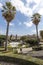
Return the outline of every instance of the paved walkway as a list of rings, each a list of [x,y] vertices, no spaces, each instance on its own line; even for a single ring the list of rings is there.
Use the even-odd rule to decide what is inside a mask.
[[[28,48],[22,48],[22,53],[27,55],[31,55],[30,56],[39,58],[43,59],[43,50],[38,51],[34,51],[33,52],[32,47]],[[17,50],[20,52],[20,49]]]
[[[43,59],[43,50],[39,50],[41,51],[32,51],[27,53],[27,55],[29,55],[33,57],[37,57],[38,58]]]
[[[41,51],[34,51],[27,53],[33,56],[43,56],[43,50],[39,50]]]
[[[22,53],[26,54],[27,53],[30,51],[32,51],[32,47],[28,48],[22,48]],[[17,49],[19,54],[20,50],[20,49]]]

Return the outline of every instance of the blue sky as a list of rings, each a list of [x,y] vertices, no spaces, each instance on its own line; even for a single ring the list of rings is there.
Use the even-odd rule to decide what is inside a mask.
[[[31,18],[32,15],[37,12],[40,14],[41,14],[41,20],[38,27],[39,29],[40,30],[38,31],[43,30],[43,0],[9,0],[11,2],[14,7],[15,5],[16,9],[16,15],[14,19],[10,24],[9,29],[9,35],[14,34],[12,35],[17,35],[15,34],[20,35],[24,35],[31,34],[29,35],[33,34],[36,34],[35,25],[32,23]],[[7,25],[6,21],[2,16],[2,11],[1,13],[2,5],[7,1],[9,1],[7,0],[0,0],[0,34],[6,34],[6,25]]]

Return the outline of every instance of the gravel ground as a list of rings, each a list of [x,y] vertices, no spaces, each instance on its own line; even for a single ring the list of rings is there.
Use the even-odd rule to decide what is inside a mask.
[[[43,56],[43,50],[39,51],[32,51],[28,52],[27,56],[29,53],[29,55],[36,56]]]
[[[37,57],[38,58],[43,59],[43,50],[39,50],[41,51],[31,51],[26,54],[29,55],[33,57]]]
[[[29,55],[33,57],[37,57],[38,58],[43,59],[43,50],[38,51],[34,51],[33,52],[32,47],[28,48],[24,48],[22,49],[22,53],[25,55]],[[19,48],[18,51],[20,51]]]

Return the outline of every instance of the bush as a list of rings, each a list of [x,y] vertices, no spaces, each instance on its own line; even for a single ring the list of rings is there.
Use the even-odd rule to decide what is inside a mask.
[[[8,47],[9,52],[10,51],[13,51],[13,48],[12,47]]]
[[[22,44],[18,44],[18,48],[21,48],[22,46]]]
[[[4,46],[4,40],[2,39],[0,39],[0,46]]]
[[[27,44],[26,43],[25,48],[28,48],[29,46],[29,44]]]
[[[6,36],[4,35],[0,35],[0,46],[4,46],[4,43],[2,43],[6,40]]]
[[[0,35],[0,39],[5,40],[6,40],[6,36],[4,35]]]
[[[17,49],[13,49],[13,53],[16,54],[18,53]]]
[[[34,39],[29,39],[25,41],[25,42],[30,44],[31,46],[38,45],[38,40]]]
[[[42,47],[40,46],[33,46],[32,49],[37,51],[42,50]]]
[[[38,59],[35,59],[35,61],[33,61],[34,60],[34,58],[31,58],[31,57],[28,60],[25,58],[24,60],[22,56],[20,56],[20,58],[18,57],[18,55],[14,57],[10,57],[10,56],[0,56],[0,61],[6,62],[9,63],[10,62],[10,63],[13,63],[18,65],[43,65],[43,61]],[[31,60],[29,60],[31,58]],[[33,60],[32,59],[33,59]],[[36,62],[35,62],[36,61]]]

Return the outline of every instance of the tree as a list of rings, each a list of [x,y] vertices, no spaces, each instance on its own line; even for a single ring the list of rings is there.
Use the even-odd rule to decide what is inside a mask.
[[[38,36],[38,25],[40,21],[41,15],[39,13],[35,13],[35,15],[34,13],[32,17],[33,25],[34,23],[36,27],[36,31],[37,39],[39,39]]]
[[[10,36],[10,42],[12,39],[12,33]]]
[[[5,50],[7,50],[7,48],[8,36],[9,24],[14,18],[16,13],[16,10],[14,6],[12,6],[11,2],[6,2],[4,6],[3,5],[2,14],[3,18],[4,17],[7,22],[7,26],[6,35],[6,39]]]
[[[4,40],[6,39],[6,36],[4,35],[0,35],[0,41],[1,39]]]
[[[26,36],[21,36],[20,40],[24,41],[28,38]]]
[[[41,38],[43,39],[43,30],[41,30],[40,33]]]
[[[18,37],[16,33],[15,39],[17,42],[17,37]]]
[[[5,35],[0,35],[0,46],[4,46],[4,43],[3,42],[5,41],[6,37]]]

